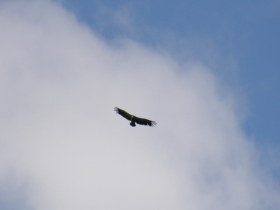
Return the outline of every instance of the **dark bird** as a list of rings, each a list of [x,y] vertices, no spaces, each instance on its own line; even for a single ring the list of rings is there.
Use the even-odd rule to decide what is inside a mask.
[[[132,121],[130,123],[130,124],[133,128],[134,127],[136,126],[135,122],[136,123],[140,125],[148,125],[153,127],[154,126],[158,123],[154,122],[156,121],[152,121],[147,119],[137,117],[130,114],[123,110],[118,108],[119,107],[115,107],[114,110],[119,114],[128,120]]]

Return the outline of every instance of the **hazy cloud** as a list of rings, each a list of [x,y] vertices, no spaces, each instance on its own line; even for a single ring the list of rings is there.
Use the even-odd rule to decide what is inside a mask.
[[[184,65],[180,65],[167,54],[154,50],[128,39],[116,40],[113,44],[108,44],[57,4],[46,1],[22,1],[2,4],[0,8],[0,55],[0,121],[1,125],[0,178],[1,194],[8,180],[12,179],[18,192],[22,194],[27,204],[37,210],[80,209],[194,209],[199,210],[224,209],[228,210],[245,209],[280,209],[279,194],[271,178],[263,175],[264,171],[258,166],[258,158],[254,147],[240,128],[239,116],[236,110],[235,101],[216,80],[208,68],[196,62],[187,61]],[[137,115],[146,117],[159,122],[155,128],[139,126],[131,129],[129,122],[112,112],[115,105]],[[6,197],[4,203],[11,199],[18,201],[18,197]]]

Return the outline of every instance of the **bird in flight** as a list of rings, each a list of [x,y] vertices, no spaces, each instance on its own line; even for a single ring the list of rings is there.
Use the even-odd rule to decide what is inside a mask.
[[[132,121],[130,123],[130,124],[133,128],[134,127],[136,126],[135,122],[136,123],[140,125],[148,125],[153,127],[154,126],[158,123],[154,122],[156,121],[152,121],[147,119],[137,117],[130,114],[123,110],[118,108],[119,107],[115,107],[114,110],[119,114],[128,120]]]

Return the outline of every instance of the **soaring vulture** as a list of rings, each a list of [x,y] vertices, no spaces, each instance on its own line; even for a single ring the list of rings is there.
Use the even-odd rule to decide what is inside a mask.
[[[123,110],[118,108],[119,107],[115,107],[114,110],[119,114],[128,120],[129,120],[131,121],[130,125],[133,127],[137,126],[136,125],[135,123],[142,125],[148,125],[153,127],[154,126],[158,123],[154,122],[156,121],[152,121],[147,119],[137,117],[130,114]]]

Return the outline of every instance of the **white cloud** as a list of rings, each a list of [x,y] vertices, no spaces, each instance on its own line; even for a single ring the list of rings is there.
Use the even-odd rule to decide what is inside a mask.
[[[52,209],[186,209],[206,210],[217,209],[276,209],[280,208],[279,194],[269,182],[269,178],[262,177],[253,145],[247,140],[241,129],[232,99],[221,96],[222,87],[218,85],[213,74],[205,67],[197,63],[188,62],[183,66],[179,65],[168,55],[155,51],[130,40],[119,40],[110,45],[92,32],[88,27],[77,22],[75,17],[56,4],[45,1],[23,1],[2,4],[0,11],[1,41],[0,82],[0,120],[1,126],[0,176],[1,186],[5,186],[5,181],[12,171],[16,183],[27,183],[25,188],[26,202],[37,210]],[[159,124],[154,128],[139,126],[131,128],[128,121],[112,112],[115,105],[134,114],[156,120]]]

